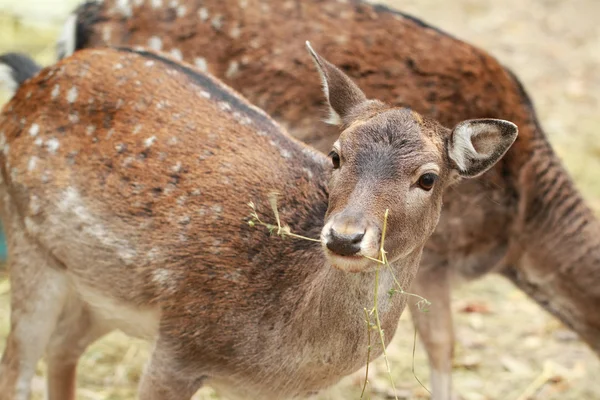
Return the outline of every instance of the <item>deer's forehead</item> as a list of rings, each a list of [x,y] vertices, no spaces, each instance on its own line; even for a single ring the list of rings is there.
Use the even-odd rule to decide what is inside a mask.
[[[339,142],[347,151],[358,151],[375,148],[385,148],[397,154],[410,153],[417,156],[419,152],[428,153],[442,152],[443,142],[435,126],[425,120],[417,113],[407,109],[391,109],[366,119],[357,119],[341,134]]]

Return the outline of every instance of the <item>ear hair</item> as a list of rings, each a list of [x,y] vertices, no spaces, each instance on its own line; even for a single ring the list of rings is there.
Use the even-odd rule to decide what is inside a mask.
[[[496,119],[474,119],[461,122],[454,128],[447,149],[449,158],[456,164],[459,174],[464,177],[475,177],[484,173],[503,157],[516,139],[518,134],[518,129],[516,125],[508,121]]]
[[[307,41],[306,46],[320,75],[323,91],[329,105],[329,116],[326,122],[340,126],[343,122],[345,117],[349,115],[351,110],[355,107],[363,103],[367,102],[367,98],[360,88],[343,72],[318,54]]]

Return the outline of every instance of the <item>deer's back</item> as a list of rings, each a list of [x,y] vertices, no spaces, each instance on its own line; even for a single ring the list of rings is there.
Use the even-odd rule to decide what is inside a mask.
[[[158,56],[106,49],[83,51],[47,69],[22,86],[3,111],[0,121],[3,148],[2,171],[4,199],[17,209],[21,225],[74,279],[76,284],[106,296],[90,302],[105,302],[107,297],[136,307],[181,303],[192,294],[208,313],[218,309],[221,301],[232,302],[228,307],[250,307],[266,298],[252,295],[253,290],[263,291],[281,278],[283,250],[263,232],[247,226],[248,202],[253,201],[268,215],[268,193],[278,191],[294,199],[294,206],[280,210],[291,223],[310,215],[318,228],[326,208],[323,156],[316,155],[284,134],[268,117],[210,77],[195,73]],[[245,291],[245,301],[235,301]]]
[[[510,227],[517,212],[518,178],[524,163],[530,161],[532,141],[540,136],[531,105],[518,82],[489,54],[404,14],[358,1],[345,2],[312,0],[295,2],[250,0],[242,2],[234,1],[209,0],[201,3],[182,1],[175,8],[167,5],[156,9],[145,3],[125,10],[115,1],[84,7],[79,12],[78,47],[102,46],[108,44],[151,45],[208,69],[266,111],[298,138],[327,153],[338,136],[337,128],[321,124],[314,115],[324,115],[322,99],[311,60],[301,51],[304,40],[309,40],[324,56],[351,76],[369,97],[412,108],[450,127],[464,119],[488,117],[509,119],[519,125],[520,135],[503,160],[479,179],[460,183],[458,190],[450,190],[445,196],[445,207],[439,226],[427,246],[431,252],[425,256],[424,264],[457,263],[465,275],[478,275],[501,259],[508,245]],[[315,80],[314,85],[304,84],[307,79]]]

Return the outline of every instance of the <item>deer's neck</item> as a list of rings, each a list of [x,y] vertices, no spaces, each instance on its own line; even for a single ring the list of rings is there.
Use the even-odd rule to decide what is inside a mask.
[[[549,146],[542,143],[537,148],[520,177],[522,192],[519,215],[522,219],[516,224],[515,235],[521,257],[504,272],[512,281],[545,308],[578,333],[595,351],[600,352],[600,315],[597,310],[600,305],[600,223],[583,199],[574,184]]]
[[[378,318],[385,337],[386,346],[392,340],[399,319],[406,305],[408,295],[402,294],[400,290],[408,290],[418,268],[421,253],[420,249],[401,261],[394,262],[390,267],[381,266],[378,272],[354,273],[343,272],[326,264],[313,281],[302,309],[302,330],[306,336],[302,339],[310,343],[320,342],[325,346],[319,351],[329,355],[336,364],[347,368],[342,374],[351,373],[365,364],[368,341],[368,332],[365,313],[367,311],[372,325],[376,325]],[[382,354],[382,345],[376,331],[372,331],[372,359]],[[317,337],[322,339],[315,342]]]

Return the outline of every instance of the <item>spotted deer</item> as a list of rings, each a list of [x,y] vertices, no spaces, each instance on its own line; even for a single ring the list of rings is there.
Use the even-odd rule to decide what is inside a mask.
[[[433,302],[429,313],[418,313],[410,302],[417,328],[427,350],[431,367],[433,399],[448,400],[451,396],[451,369],[454,337],[450,304],[451,282],[475,279],[490,272],[499,272],[573,330],[596,352],[600,352],[600,314],[595,311],[600,305],[600,226],[552,149],[536,116],[533,104],[515,76],[490,55],[410,16],[387,8],[358,1],[310,0],[299,1],[219,0],[159,2],[134,2],[106,0],[102,3],[89,2],[78,8],[66,24],[59,46],[59,54],[69,54],[76,49],[108,45],[150,46],[185,60],[216,75],[266,111],[298,138],[326,153],[340,134],[336,127],[326,127],[313,118],[321,106],[321,94],[315,85],[297,83],[313,79],[313,66],[309,58],[298,51],[301,39],[308,38],[329,59],[357,82],[369,97],[378,98],[397,106],[408,106],[451,127],[464,119],[490,117],[507,119],[517,123],[521,132],[516,143],[496,166],[477,179],[465,181],[444,194],[444,210],[436,231],[426,245],[420,269],[412,290],[423,294]]]
[[[460,179],[481,175],[502,157],[517,137],[517,126],[505,120],[482,119],[462,121],[452,131],[413,111],[370,99],[340,70],[312,51],[312,57],[321,75],[324,94],[341,130],[329,159],[286,134],[272,119],[212,76],[148,50],[108,49],[83,50],[26,80],[0,114],[1,217],[7,230],[11,287],[11,329],[0,366],[0,399],[27,399],[37,360],[47,351],[49,400],[74,400],[76,362],[87,346],[114,328],[154,342],[154,349],[139,388],[139,398],[161,400],[190,398],[202,384],[209,384],[234,397],[277,399],[305,395],[328,386],[365,365],[369,348],[363,310],[373,303],[384,215],[389,210],[384,246],[392,267],[380,270],[379,311],[387,345],[392,338],[407,297],[387,295],[396,281],[408,288],[418,268],[423,246],[438,222],[444,189]],[[321,238],[320,243],[277,239],[248,225],[248,201],[255,202],[260,220],[273,219],[267,199],[275,191],[279,192],[278,215],[297,234]],[[377,357],[384,347],[374,345],[370,356]]]

